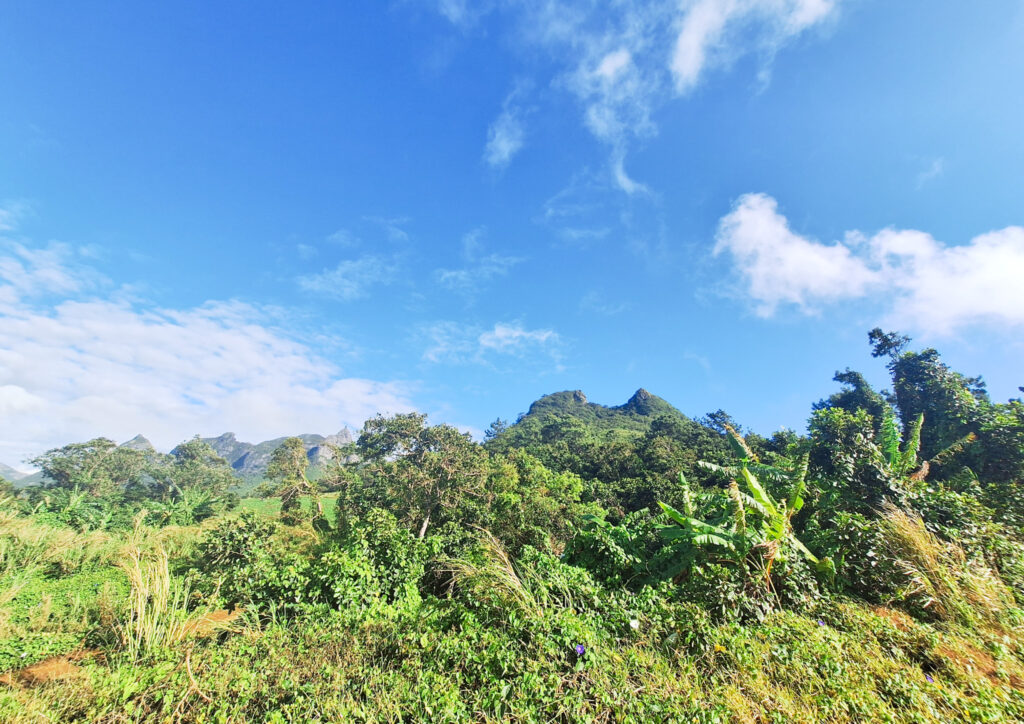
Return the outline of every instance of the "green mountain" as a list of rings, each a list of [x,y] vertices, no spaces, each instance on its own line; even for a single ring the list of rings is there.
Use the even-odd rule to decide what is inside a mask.
[[[590,402],[581,390],[557,392],[543,396],[532,404],[527,412],[509,430],[519,427],[532,427],[545,424],[557,418],[574,418],[595,431],[627,430],[646,433],[655,419],[665,417],[681,422],[692,422],[683,413],[663,399],[641,388],[624,404],[617,406],[607,406]]]

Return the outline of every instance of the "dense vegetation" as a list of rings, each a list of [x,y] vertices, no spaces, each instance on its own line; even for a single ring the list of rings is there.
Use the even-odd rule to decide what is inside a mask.
[[[2,721],[787,721],[1007,721],[1024,719],[1024,546],[1024,403],[991,401],[982,381],[949,370],[935,350],[911,351],[907,338],[875,329],[870,335],[874,355],[887,361],[893,388],[878,392],[852,369],[835,374],[841,390],[814,405],[806,433],[747,434],[721,409],[695,421],[642,389],[622,407],[595,406],[575,391],[539,399],[515,424],[495,421],[482,444],[418,414],[377,417],[312,476],[302,439],[288,438],[273,451],[259,499],[237,500],[232,469],[206,442],[194,438],[165,456],[99,439],[51,450],[32,461],[45,475],[43,484],[20,491],[6,484],[0,510],[0,715]]]

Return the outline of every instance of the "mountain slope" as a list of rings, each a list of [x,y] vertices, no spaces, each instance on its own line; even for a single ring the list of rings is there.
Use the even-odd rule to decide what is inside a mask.
[[[239,476],[249,480],[263,479],[273,452],[287,439],[283,437],[255,444],[239,441],[234,433],[228,432],[217,437],[201,439],[212,447],[217,453],[227,461]],[[333,457],[332,446],[344,445],[353,442],[352,435],[346,428],[336,434],[325,436],[317,434],[309,434],[297,435],[304,443],[311,466],[315,469]]]
[[[28,476],[26,475],[28,474],[22,473],[3,463],[0,463],[0,478],[4,478],[10,482],[14,482]]]

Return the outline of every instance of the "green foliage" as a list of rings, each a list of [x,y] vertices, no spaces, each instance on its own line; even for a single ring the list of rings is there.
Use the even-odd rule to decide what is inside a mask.
[[[272,535],[277,527],[274,523],[250,513],[243,513],[240,517],[225,518],[214,528],[208,532],[199,546],[194,564],[195,568],[204,574],[205,584],[208,591],[217,593],[226,604],[233,605],[250,603],[261,604],[267,603],[266,589],[275,565]]]
[[[427,426],[425,414],[409,413],[386,418],[379,416],[366,422],[357,444],[357,449],[366,466],[366,473],[373,482],[364,491],[375,497],[369,502],[394,512],[398,518],[416,530],[419,538],[424,538],[429,526],[455,520],[468,524],[481,520],[487,473],[487,453],[467,435],[448,425]]]
[[[743,437],[721,410],[697,424],[643,390],[617,409],[593,405],[575,392],[540,399],[515,425],[493,424],[482,447],[449,426],[429,426],[421,414],[368,420],[353,455],[340,455],[320,480],[334,492],[320,498],[301,438],[283,441],[270,468],[281,500],[245,500],[242,513],[227,514],[230,470],[201,439],[183,443],[171,455],[121,450],[102,440],[52,450],[40,458],[54,474],[48,485],[0,501],[0,666],[8,675],[0,691],[0,721],[25,721],[793,721],[1024,721],[1024,613],[1016,607],[1024,588],[1022,404],[988,402],[980,383],[950,371],[930,352],[907,352],[907,338],[875,330],[871,339],[894,373],[895,406],[851,370],[835,376],[846,388],[815,406],[807,438],[791,431]],[[18,669],[53,656],[45,665],[70,677],[23,688],[34,674]],[[131,533],[125,520],[144,509]],[[335,522],[323,511],[337,500]]]
[[[48,486],[66,489],[81,489],[93,495],[110,495],[141,483],[146,464],[145,452],[119,446],[111,440],[104,438],[97,438],[87,442],[71,444],[50,450],[28,462],[32,465],[41,469]]]
[[[297,437],[289,437],[284,440],[281,445],[274,450],[267,471],[267,478],[275,484],[274,492],[281,500],[281,521],[289,525],[298,525],[306,520],[300,501],[303,496],[310,496],[312,500],[312,519],[323,518],[323,511],[319,499],[319,487],[307,477],[309,462],[303,441]]]
[[[595,505],[580,502],[584,486],[582,479],[570,472],[555,473],[542,464],[537,458],[522,450],[513,450],[506,454],[498,454],[492,457],[487,482],[490,530],[516,554],[526,544],[542,550],[554,551],[561,549],[586,515],[598,512]]]

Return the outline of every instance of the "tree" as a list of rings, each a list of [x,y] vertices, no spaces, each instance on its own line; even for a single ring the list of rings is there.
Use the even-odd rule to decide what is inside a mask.
[[[390,417],[378,416],[366,422],[356,445],[361,458],[366,461],[368,472],[376,479],[381,503],[401,520],[418,527],[418,537],[423,539],[430,524],[456,520],[467,522],[481,519],[487,468],[487,454],[469,436],[448,425],[427,426],[425,414],[407,413]]]
[[[833,394],[826,400],[820,401],[813,406],[813,410],[832,408],[840,408],[848,412],[853,413],[861,409],[865,410],[875,421],[874,428],[876,433],[880,432],[880,426],[885,416],[889,406],[883,395],[873,389],[862,374],[848,368],[844,371],[835,373],[833,380],[844,385],[844,390]]]
[[[506,431],[510,427],[507,421],[497,417],[489,426],[488,429],[484,431],[484,437],[487,442],[498,437]]]
[[[186,490],[201,490],[213,496],[223,496],[237,480],[229,464],[207,443],[197,436],[173,448],[172,452],[150,468],[154,496],[161,499],[180,497]]]
[[[127,489],[141,485],[146,466],[146,452],[118,446],[111,440],[101,437],[82,443],[75,443],[50,450],[27,462],[41,469],[50,486],[68,489],[78,488],[98,497],[122,493]]]
[[[238,497],[229,493],[229,488],[237,481],[230,466],[210,445],[197,437],[182,443],[168,455],[151,454],[150,463],[147,467],[146,494],[150,520],[156,524],[192,525],[233,507]]]
[[[872,357],[876,357],[888,356],[892,359],[898,358],[911,340],[909,337],[893,332],[885,332],[880,328],[877,327],[868,332],[869,340],[872,345]]]
[[[316,484],[308,479],[306,473],[309,465],[309,461],[303,441],[296,437],[288,437],[274,451],[267,469],[267,477],[276,484],[275,494],[281,498],[281,520],[287,524],[296,525],[303,521],[301,498],[305,494],[311,497],[311,508],[314,518],[322,518],[323,510],[318,498],[319,489]]]
[[[572,472],[555,472],[546,467],[537,458],[522,450],[513,450],[507,453],[495,455],[491,458],[487,486],[490,503],[489,528],[512,552],[518,552],[525,544],[544,550],[558,550],[571,536],[571,532],[578,527],[585,513],[599,511],[596,505],[585,506],[579,501],[584,486],[581,478]]]

